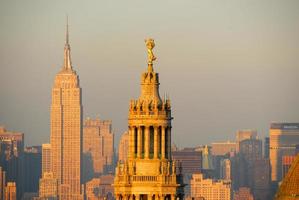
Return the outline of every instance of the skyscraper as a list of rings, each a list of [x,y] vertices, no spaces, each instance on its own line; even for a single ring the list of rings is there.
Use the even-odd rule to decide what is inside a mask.
[[[124,162],[128,159],[129,141],[129,134],[127,131],[123,133],[120,140],[119,144],[118,153],[118,159],[120,162]]]
[[[228,141],[226,142],[215,142],[211,144],[211,152],[213,156],[224,156],[224,155],[232,153],[236,151],[236,142],[232,142]]]
[[[257,132],[256,130],[246,129],[244,130],[238,130],[236,134],[236,149],[238,153],[240,149],[240,142],[244,140],[253,139],[257,139]]]
[[[41,146],[32,146],[30,147],[26,147],[24,151],[23,173],[22,178],[23,176],[23,198],[25,193],[38,193],[39,183],[39,179],[41,176],[41,161],[42,157],[41,152],[42,149]]]
[[[202,151],[201,149],[191,148],[185,148],[180,150],[172,151],[172,158],[177,161],[179,161],[182,168],[183,179],[186,184],[184,188],[184,196],[186,199],[190,197],[190,181],[193,173],[200,173],[202,170]]]
[[[171,157],[171,119],[172,121],[170,100],[166,98],[161,99],[159,93],[159,77],[153,68],[153,62],[156,58],[153,54],[152,50],[155,44],[153,39],[147,39],[146,43],[148,54],[148,68],[146,72],[141,75],[141,94],[138,100],[131,100],[130,104],[128,121],[129,129],[129,158],[127,162],[123,163],[118,163],[114,183],[114,189],[116,200],[125,199],[145,200],[148,199],[158,199],[162,200],[167,199],[175,200],[176,198],[183,199],[183,190],[182,176],[176,172],[176,164]]]
[[[282,180],[282,157],[285,156],[290,156],[295,155],[296,147],[297,144],[299,144],[299,123],[272,123],[270,127],[270,153],[271,171],[271,175],[272,181],[278,181],[278,182]]]
[[[90,119],[89,118],[84,121],[83,136],[83,151],[85,159],[84,160],[84,172],[88,173],[86,170],[90,171],[93,174],[91,178],[98,177],[103,174],[105,174],[109,172],[114,171],[114,135],[112,131],[112,121],[110,120]],[[85,162],[86,160],[91,160],[91,163]],[[86,155],[89,159],[86,159]]]
[[[52,91],[51,118],[51,135],[50,139],[51,143],[51,169],[54,175],[54,178],[58,178],[59,190],[59,194],[60,198],[65,200],[72,199],[72,200],[81,199],[81,164],[82,142],[82,108],[81,89],[79,85],[79,78],[75,71],[73,70],[71,61],[69,39],[68,26],[67,24],[66,39],[64,50],[64,64],[60,72],[56,75]]]

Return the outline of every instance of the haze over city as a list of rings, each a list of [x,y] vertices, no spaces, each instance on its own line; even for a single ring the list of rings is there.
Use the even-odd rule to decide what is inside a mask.
[[[72,59],[74,68],[80,76],[80,84],[82,91],[84,118],[98,116],[102,119],[112,119],[117,142],[120,136],[127,128],[127,121],[129,100],[139,96],[140,88],[140,74],[146,70],[146,50],[143,40],[151,36],[156,41],[155,54],[157,58],[155,69],[160,75],[160,94],[167,93],[170,97],[173,109],[173,142],[180,146],[191,146],[232,139],[238,129],[257,129],[260,137],[267,136],[270,122],[299,122],[299,114],[296,107],[299,101],[299,93],[297,88],[299,75],[299,11],[299,2],[295,0],[279,1],[262,1],[258,0],[248,1],[233,0],[229,1],[122,1],[118,2],[108,1],[0,1],[0,72],[1,76],[0,85],[1,98],[0,103],[0,123],[9,129],[24,132],[26,146],[49,142],[50,132],[50,117],[51,91],[55,74],[62,68],[66,17],[69,16]]]

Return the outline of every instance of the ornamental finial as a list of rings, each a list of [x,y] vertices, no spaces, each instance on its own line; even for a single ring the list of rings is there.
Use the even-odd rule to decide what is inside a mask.
[[[145,43],[147,48],[148,54],[148,65],[152,65],[151,66],[153,65],[153,61],[157,60],[156,59],[156,58],[153,53],[153,51],[152,51],[155,46],[155,44],[154,39],[150,38],[146,39],[145,38]]]

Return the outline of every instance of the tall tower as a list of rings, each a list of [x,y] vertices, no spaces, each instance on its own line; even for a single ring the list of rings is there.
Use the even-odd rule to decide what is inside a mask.
[[[64,64],[60,72],[56,75],[52,92],[51,117],[51,135],[50,139],[51,143],[51,169],[55,178],[58,180],[59,190],[59,195],[60,199],[71,200],[81,199],[81,170],[82,134],[82,106],[81,89],[79,85],[79,78],[75,71],[73,70],[71,62],[68,28],[68,24],[67,23],[66,36],[66,40],[64,50]]]
[[[153,54],[152,50],[155,44],[153,39],[147,39],[146,44],[148,51],[148,68],[146,72],[141,75],[141,94],[138,100],[131,100],[130,104],[128,120],[129,136],[129,160],[123,163],[118,163],[114,183],[114,190],[116,199],[120,200],[124,199],[129,200],[159,200],[173,200],[177,198],[183,199],[183,184],[182,177],[180,173],[181,167],[177,167],[176,163],[171,158],[171,119],[172,121],[170,101],[168,98],[161,99],[159,93],[159,77],[153,68],[153,62],[156,58]],[[178,168],[178,172],[175,171]]]

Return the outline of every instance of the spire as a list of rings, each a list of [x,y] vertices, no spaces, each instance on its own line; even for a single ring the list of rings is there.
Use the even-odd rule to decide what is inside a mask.
[[[66,18],[66,37],[64,51],[64,69],[67,70],[72,70],[71,59],[70,52],[69,37],[69,30],[68,19],[68,15]]]

